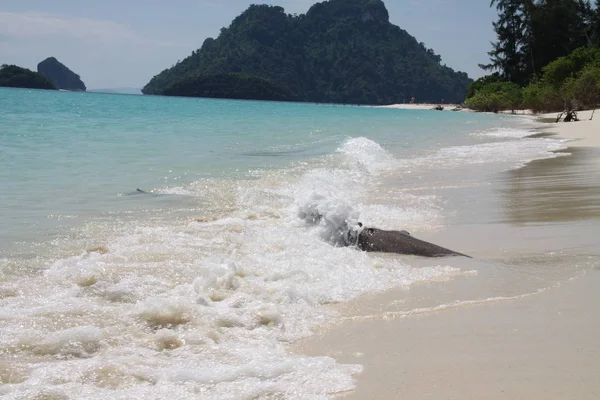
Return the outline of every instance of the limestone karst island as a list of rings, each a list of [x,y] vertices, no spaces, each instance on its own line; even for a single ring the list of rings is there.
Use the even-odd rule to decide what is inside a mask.
[[[38,64],[37,71],[51,81],[56,88],[59,89],[73,91],[86,91],[86,87],[79,75],[76,74],[63,64],[53,57],[49,57]]]
[[[47,78],[40,74],[31,70],[14,65],[3,64],[0,68],[0,87],[26,88],[31,89],[47,89],[54,90],[56,89],[52,83]]]
[[[441,57],[402,29],[390,23],[388,11],[381,0],[347,0],[315,3],[306,14],[294,15],[286,14],[281,6],[253,5],[232,21],[228,28],[223,28],[217,39],[207,38],[202,47],[180,62],[156,75],[143,89],[143,94],[228,98],[364,104],[388,104],[408,102],[414,96],[421,102],[463,102],[470,81],[466,73],[455,71],[441,63]]]
[[[41,89],[77,91],[86,91],[86,86],[77,74],[53,57],[49,57],[38,64],[36,72],[14,65],[3,64],[0,68],[0,87],[9,87],[35,89]]]

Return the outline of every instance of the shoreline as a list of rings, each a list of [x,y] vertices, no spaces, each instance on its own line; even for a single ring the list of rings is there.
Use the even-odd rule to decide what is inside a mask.
[[[355,376],[356,390],[337,394],[342,399],[458,399],[471,398],[504,399],[527,398],[564,399],[594,399],[600,397],[600,352],[596,342],[600,334],[600,320],[596,308],[600,301],[600,254],[588,237],[598,237],[599,184],[594,183],[600,175],[600,116],[589,122],[590,111],[578,112],[579,122],[549,124],[535,128],[567,140],[571,163],[565,166],[564,157],[535,161],[503,177],[506,198],[523,209],[510,211],[515,219],[491,226],[485,223],[451,226],[453,232],[438,233],[423,239],[449,244],[454,248],[464,248],[466,239],[456,238],[477,236],[487,238],[476,252],[481,259],[506,257],[510,260],[524,253],[536,253],[551,245],[577,255],[571,262],[568,257],[560,261],[564,274],[553,285],[514,296],[484,297],[484,301],[478,301],[478,294],[487,292],[472,288],[473,281],[492,285],[507,284],[495,282],[497,271],[489,271],[494,264],[484,265],[481,278],[457,278],[451,289],[434,286],[399,289],[360,298],[350,304],[337,306],[346,317],[339,325],[294,344],[295,351],[305,354],[332,356],[338,363],[361,364],[364,372]],[[433,293],[441,304],[448,304],[441,300],[450,292],[458,293],[471,290],[469,299],[456,306],[423,308],[423,312],[388,311],[398,304],[417,303]],[[519,281],[519,274],[532,274],[517,268],[503,276]],[[576,268],[586,264],[579,272],[569,275],[570,261]],[[407,109],[430,109],[428,105],[405,105]],[[492,250],[490,244],[493,239],[502,251]],[[537,115],[542,118],[556,118],[556,113]],[[593,192],[588,199],[586,190],[591,182]]]
[[[356,391],[338,394],[343,400],[426,399],[597,399],[600,395],[600,381],[596,378],[600,372],[600,350],[597,345],[600,323],[596,309],[600,296],[596,289],[600,283],[600,271],[596,270],[570,280],[558,287],[522,298],[506,299],[406,316],[360,320],[335,328],[319,338],[306,340],[302,349],[313,356],[322,351],[342,363],[363,364],[364,371],[356,377]]]
[[[547,128],[550,132],[560,137],[574,141],[574,145],[580,147],[595,147],[600,148],[600,112],[595,114],[593,120],[589,120],[592,114],[592,110],[588,110],[578,112],[579,121],[573,122],[558,122],[560,123],[548,122]],[[558,113],[547,113],[537,115],[543,119],[551,119],[555,120]]]
[[[432,103],[422,103],[412,104],[409,103],[405,104],[394,104],[382,106],[374,106],[377,108],[392,109],[415,110],[434,110],[436,107],[441,106],[445,109],[442,111],[452,111],[453,109],[460,108],[460,109],[456,111],[469,111],[468,109],[464,108],[459,104],[451,104],[453,103],[446,104],[440,103],[436,104]]]

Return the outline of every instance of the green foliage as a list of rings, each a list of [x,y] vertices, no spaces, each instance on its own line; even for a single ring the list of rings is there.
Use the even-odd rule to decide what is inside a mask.
[[[490,64],[479,66],[485,70],[498,70],[503,79],[520,84],[525,84],[532,72],[532,66],[526,56],[531,50],[532,27],[531,25],[533,6],[531,1],[515,0],[492,0],[489,6],[496,6],[498,13],[498,20],[492,24],[497,36],[497,41],[492,43],[493,49],[488,53],[490,57]]]
[[[596,0],[595,5],[595,9],[592,15],[591,16],[591,24],[592,28],[591,37],[592,43],[600,44],[600,0]]]
[[[50,80],[57,89],[62,89],[76,91],[85,91],[87,86],[81,81],[80,76],[72,71],[53,57],[49,57],[38,64],[37,71]]]
[[[598,86],[600,66],[600,1],[596,0],[594,8],[588,0],[492,0],[491,5],[496,7],[499,13],[498,21],[493,24],[498,39],[490,53],[491,63],[481,67],[496,71],[501,79],[526,85],[522,92],[523,106],[537,112],[544,111],[560,111],[594,107],[599,103]],[[496,108],[503,103],[502,97],[497,90],[482,90],[482,88],[494,88],[490,83],[490,77],[485,77],[472,84],[469,90],[469,104],[474,107],[483,108]]]
[[[226,73],[240,73],[264,79],[283,88],[300,101],[369,104],[386,104],[407,102],[414,96],[418,102],[439,102],[442,98],[447,102],[461,102],[471,81],[465,73],[457,72],[440,64],[441,58],[405,31],[389,23],[389,16],[382,0],[329,0],[312,6],[305,15],[286,15],[282,7],[263,5],[252,5],[232,22],[228,28],[223,28],[218,38],[205,40],[201,48],[185,59],[154,77],[143,89],[144,94],[163,94],[167,88],[186,77],[209,76]]]
[[[494,70],[499,72],[503,79],[523,85],[540,76],[544,67],[557,58],[565,56],[581,47],[600,44],[599,25],[599,3],[597,2],[595,11],[587,0],[492,0],[491,5],[496,7],[499,14],[494,26],[497,38],[490,53],[490,63],[481,67],[487,70]]]
[[[31,70],[19,67],[15,65],[9,65],[3,64],[0,68],[0,87],[30,88],[31,89],[50,89],[54,90],[55,88],[51,82],[42,75],[36,72],[31,71]]]
[[[257,77],[243,74],[220,74],[205,76],[188,77],[181,79],[165,89],[163,94],[170,95],[192,97],[225,98],[267,100],[289,101],[294,99],[291,93],[281,86]]]
[[[570,81],[566,82],[571,97],[578,106],[584,108],[597,108],[600,104],[600,65],[590,65],[583,69],[580,75],[576,79],[572,78]]]
[[[490,75],[484,76],[471,83],[468,87],[467,92],[467,99],[473,97],[476,93],[478,91],[482,89],[489,84],[497,82],[502,82],[503,80],[497,72]]]
[[[548,64],[543,70],[543,76],[542,81],[547,84],[557,88],[561,86],[567,78],[574,77],[587,65],[594,63],[600,64],[600,48],[594,47],[585,47],[577,49],[568,55],[557,59]]]
[[[542,111],[557,111],[571,108],[575,109],[593,107],[598,103],[594,99],[597,82],[597,72],[600,68],[600,47],[586,47],[575,50],[567,56],[558,58],[544,67],[541,79],[528,85],[524,90],[524,106],[537,112]]]
[[[515,83],[509,82],[492,81],[478,86],[474,93],[466,102],[467,107],[476,111],[491,112],[496,112],[507,110],[515,110],[519,108],[522,102],[522,88]]]
[[[534,112],[564,110],[564,101],[559,90],[551,86],[538,81],[539,82],[533,82],[523,89],[523,107],[530,109]]]

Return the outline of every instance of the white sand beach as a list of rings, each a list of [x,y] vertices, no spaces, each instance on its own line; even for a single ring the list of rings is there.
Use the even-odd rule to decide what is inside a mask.
[[[364,372],[358,376],[356,391],[347,394],[344,399],[594,399],[600,398],[600,348],[597,343],[600,332],[600,321],[597,310],[600,299],[600,270],[559,287],[527,298],[501,301],[390,319],[367,319],[341,326],[323,336],[314,338],[303,344],[313,352],[323,351],[340,362],[363,364]]]
[[[430,285],[404,290],[400,289],[358,300],[340,308],[347,317],[346,322],[296,344],[297,352],[332,356],[340,363],[361,364],[365,370],[356,377],[356,390],[339,396],[348,399],[600,399],[600,314],[597,309],[600,302],[600,252],[597,244],[600,231],[598,198],[600,186],[600,115],[589,122],[590,112],[580,112],[578,122],[550,124],[543,130],[570,140],[571,155],[535,162],[513,173],[507,173],[504,203],[510,215],[503,224],[463,224],[425,238],[471,252],[476,260],[499,259],[517,260],[537,248],[554,249],[558,259],[563,250],[577,256],[556,261],[557,272],[543,289],[527,291],[525,280],[533,281],[554,267],[546,261],[539,262],[538,269],[524,271],[517,266],[504,273],[492,264],[479,266],[480,276],[456,281],[444,289]],[[511,290],[525,295],[479,298],[480,286],[497,285],[501,294]],[[470,300],[441,307],[409,307],[407,303],[424,304],[444,304],[444,296],[455,297],[457,292]],[[556,118],[556,114],[546,114],[543,118]],[[546,252],[551,261],[553,252]]]
[[[378,106],[378,108],[402,109],[411,110],[431,110],[441,105],[444,109],[444,111],[450,111],[461,106],[457,104],[444,104],[422,103],[407,103],[405,104],[394,104],[383,106]]]
[[[551,132],[556,133],[558,136],[574,140],[573,146],[592,147],[600,147],[600,111],[596,112],[593,119],[590,122],[590,118],[592,115],[592,111],[582,111],[577,113],[580,121],[572,123],[564,123],[550,124],[551,128]],[[559,113],[552,113],[548,114],[543,114],[542,117],[547,118],[556,118]]]

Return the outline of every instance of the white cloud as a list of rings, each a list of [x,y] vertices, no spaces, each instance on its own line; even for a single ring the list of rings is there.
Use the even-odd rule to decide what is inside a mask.
[[[0,12],[0,36],[9,37],[17,39],[56,36],[68,37],[86,41],[108,44],[114,43],[140,45],[180,46],[173,42],[153,41],[139,35],[135,31],[124,25],[112,21],[73,17],[68,18],[63,16],[53,14],[36,12]]]
[[[82,39],[94,39],[107,42],[119,40],[136,41],[141,40],[133,31],[124,26],[111,21],[96,20],[84,18],[66,18],[56,15],[44,13],[32,12],[0,12],[0,34],[7,36],[19,38],[27,38],[52,35],[67,36]]]
[[[54,56],[81,76],[88,88],[127,86],[142,86],[155,74],[190,52],[193,47],[186,43],[180,42],[157,40],[142,35],[125,25],[106,20],[62,16],[54,14],[35,12],[0,12],[0,63],[15,64],[34,69],[40,61],[49,56]]]

